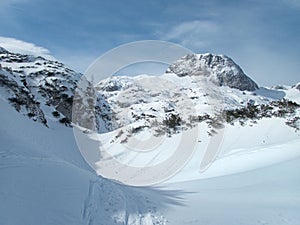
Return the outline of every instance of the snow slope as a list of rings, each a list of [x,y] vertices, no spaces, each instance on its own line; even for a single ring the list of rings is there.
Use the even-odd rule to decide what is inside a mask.
[[[169,180],[168,182],[178,182],[224,176],[250,171],[269,166],[300,157],[300,133],[285,125],[284,120],[280,119],[264,119],[254,125],[250,123],[242,126],[237,124],[235,126],[229,125],[226,126],[223,131],[222,141],[218,147],[218,153],[211,163],[208,168],[201,169],[201,165],[204,157],[203,155],[207,146],[199,144],[192,158],[182,171]]]
[[[296,88],[288,87],[284,90],[265,88],[260,88],[253,91],[245,91],[225,86],[220,87],[204,77],[182,76],[176,74],[168,73],[158,77],[143,75],[133,77],[121,76],[109,78],[100,82],[96,88],[98,97],[97,104],[100,110],[98,114],[100,122],[99,133],[93,132],[86,134],[94,140],[98,140],[102,147],[87,151],[81,152],[95,170],[101,175],[103,157],[102,146],[109,153],[107,160],[113,155],[118,161],[131,166],[140,166],[145,167],[157,165],[175,154],[184,139],[187,143],[194,143],[185,148],[179,158],[187,160],[182,162],[181,171],[168,182],[189,180],[237,173],[266,166],[296,157],[300,153],[298,147],[300,139],[299,125],[300,107],[296,103],[299,99],[299,92]],[[223,167],[214,167],[216,159],[222,160],[230,156],[237,157],[242,163],[230,163]],[[227,116],[240,109],[246,109],[234,114],[238,120],[232,120]],[[122,182],[129,179],[130,174],[123,171],[118,171],[118,176],[123,172],[127,177]],[[294,125],[287,126],[292,119],[297,119]],[[289,104],[295,104],[297,108],[289,110]],[[186,134],[194,127],[194,135]],[[214,149],[209,149],[213,143],[217,144]],[[285,115],[281,115],[284,110],[288,111]],[[249,159],[255,154],[255,160]],[[249,117],[245,119],[245,114],[249,114]],[[175,118],[179,118],[179,122],[176,122]],[[282,149],[287,149],[283,153]],[[208,169],[212,164],[212,169]],[[187,137],[186,141],[183,137]]]
[[[5,101],[1,100],[1,132],[0,177],[1,182],[0,189],[0,224],[7,224],[103,224],[107,225],[112,224],[203,224],[221,225],[225,224],[236,225],[261,225],[265,224],[298,225],[300,220],[298,212],[300,207],[299,169],[300,159],[295,155],[289,160],[262,168],[240,173],[235,169],[234,174],[215,178],[188,181],[163,184],[163,188],[137,188],[127,187],[96,176],[84,162],[76,147],[71,130],[58,124],[51,124],[51,130],[19,114],[8,105]],[[236,154],[217,160],[205,173],[214,170],[219,174],[223,170],[239,162],[243,168],[243,154]],[[268,161],[271,154],[261,154],[255,158],[257,152],[248,150],[244,162],[252,158],[247,154],[254,156],[254,164],[263,157]],[[277,151],[291,153],[290,149],[280,149]],[[272,151],[272,146],[268,146],[266,151]]]
[[[176,175],[157,186],[149,187],[130,187],[97,175],[97,167],[99,152],[95,152],[90,155],[81,155],[70,127],[63,126],[59,121],[70,113],[70,102],[66,105],[61,105],[71,98],[80,75],[57,62],[34,56],[10,53],[0,47],[1,64],[0,79],[0,224],[16,225],[25,224],[37,225],[64,224],[110,225],[134,224],[261,225],[299,225],[300,181],[298,172],[300,168],[300,132],[296,130],[300,125],[296,123],[289,127],[286,123],[299,116],[299,107],[282,100],[283,98],[300,103],[299,84],[292,87],[259,88],[229,57],[208,54],[188,56],[175,63],[167,73],[160,77],[155,77],[144,75],[133,77],[113,77],[104,81],[97,85],[97,104],[98,134],[87,129],[83,133],[99,142],[118,160],[123,163],[136,166],[155,165],[171,157],[183,138],[191,134],[190,139],[185,140],[192,154],[186,158],[181,155],[184,160]],[[212,124],[214,118],[221,110],[258,109],[263,105],[272,106],[263,118],[258,118],[235,120],[221,124]],[[127,146],[147,150],[142,156]],[[213,152],[207,151],[211,143],[218,143]],[[150,146],[142,142],[152,135]],[[93,162],[90,168],[85,160],[90,158]],[[207,115],[212,116],[206,120],[200,121],[198,116],[205,119]],[[282,116],[273,116],[281,113],[291,105]],[[15,100],[23,99],[19,105],[15,105]],[[175,116],[180,116],[181,121],[177,121]],[[193,124],[190,118],[198,120]],[[188,132],[196,128],[196,133]],[[58,110],[58,116],[52,113]],[[42,123],[33,123],[33,119]],[[156,152],[151,152],[152,148],[156,148]],[[168,125],[170,130],[165,129]]]
[[[164,204],[159,206],[154,202],[158,197],[166,204],[173,202],[172,196],[169,192],[157,190],[152,188],[139,189],[123,186],[97,176],[87,165],[82,158],[77,148],[73,135],[72,129],[63,126],[56,122],[52,122],[48,128],[38,123],[34,123],[14,110],[7,102],[1,99],[0,104],[1,113],[0,122],[0,183],[0,224],[18,225],[23,224],[42,225],[59,224],[65,225],[74,224],[105,225],[112,224],[164,224],[165,219],[157,212]]]
[[[300,131],[286,124],[288,117],[262,117],[258,120],[247,120],[240,124],[236,122],[217,129],[214,135],[207,135],[208,125],[200,123],[198,137],[192,157],[175,176],[161,184],[165,190],[179,190],[177,203],[161,209],[169,224],[173,224],[250,225],[283,224],[300,225],[299,211],[300,207],[300,177],[298,173],[300,165]],[[245,106],[249,103],[255,105],[271,105],[271,101],[277,101],[284,98],[299,104],[299,91],[296,86],[281,89],[275,88],[259,88],[252,92],[238,90],[223,86],[216,89],[212,86],[197,85],[196,81],[188,76],[178,77],[170,73],[158,78],[144,75],[133,77],[113,77],[99,84],[100,103],[108,103],[115,117],[110,125],[99,134],[89,134],[102,143],[105,147],[116,159],[125,164],[133,166],[152,166],[157,164],[171,156],[180,140],[182,133],[174,133],[170,137],[161,139],[151,147],[155,147],[156,152],[140,154],[134,151],[137,146],[131,144],[131,137],[124,135],[125,131],[143,127],[134,137],[142,142],[153,127],[146,127],[151,118],[164,118],[170,112],[181,115],[186,119],[188,113],[213,113],[218,111],[213,107],[216,102],[210,102],[207,96],[220,97],[221,109],[233,109]],[[205,162],[206,150],[208,145],[217,135],[220,141],[217,151],[211,162]],[[189,110],[180,106],[180,101],[187,97],[189,102],[196,110]],[[299,116],[299,108],[292,115]],[[204,106],[204,102],[209,102],[208,106]],[[97,171],[97,162],[93,168]],[[172,93],[164,92],[169,89]],[[122,140],[128,138],[124,144]],[[204,77],[201,82],[206,81]]]
[[[295,158],[278,164],[246,172],[221,177],[168,184],[165,188],[172,189],[183,190],[182,199],[179,201],[182,205],[173,205],[162,211],[171,225],[180,225],[184,224],[191,225],[276,225],[300,225],[300,176],[298,171],[300,170],[300,157]],[[221,167],[225,167],[233,161],[223,161]]]
[[[9,100],[16,110],[32,119],[32,120],[40,122],[47,126],[47,120],[64,120],[71,117],[72,99],[74,90],[77,82],[81,75],[63,65],[63,64],[56,61],[48,60],[40,56],[36,56],[9,52],[2,48],[2,51],[0,48],[0,86],[2,90],[2,95]]]
[[[214,225],[296,225],[300,224],[300,150],[300,134],[284,124],[284,119],[267,118],[259,121],[256,125],[249,123],[243,126],[237,124],[226,126],[220,152],[217,158],[208,169],[199,173],[199,163],[200,156],[196,153],[191,161],[181,172],[167,182],[165,189],[175,189],[183,191],[181,204],[170,206],[162,211],[168,220],[169,224],[176,225],[184,224],[191,225],[199,225],[203,224]],[[285,97],[299,103],[300,94],[296,87],[284,89]]]

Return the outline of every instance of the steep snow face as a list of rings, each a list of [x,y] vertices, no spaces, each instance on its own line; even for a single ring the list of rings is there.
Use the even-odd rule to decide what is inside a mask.
[[[179,60],[173,64],[168,68],[167,73],[174,73],[181,77],[184,76],[202,76],[209,77],[211,81],[220,86],[226,86],[237,89],[242,90],[253,91],[259,88],[258,87],[257,84],[247,76],[246,76],[241,68],[230,58],[226,56],[222,55],[215,55],[207,53],[208,54],[196,54],[188,55]]]
[[[60,62],[48,60],[42,57],[35,57],[35,56],[9,52],[2,48],[1,47],[0,56],[0,89],[2,89],[3,94],[14,107],[18,111],[27,116],[46,125],[48,120],[61,120],[62,123],[67,123],[71,117],[72,99],[76,84],[81,75],[69,69]]]

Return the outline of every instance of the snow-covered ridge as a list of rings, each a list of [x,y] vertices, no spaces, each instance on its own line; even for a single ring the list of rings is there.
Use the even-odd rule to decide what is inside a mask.
[[[258,88],[253,91],[242,90],[225,85],[221,86],[212,80],[210,76],[180,76],[174,73],[169,72],[160,76],[152,76],[142,75],[133,77],[127,76],[121,76],[111,77],[101,81],[96,87],[96,101],[97,113],[96,117],[98,133],[85,131],[96,140],[100,140],[101,144],[113,157],[127,165],[131,165],[135,167],[155,165],[166,159],[178,146],[182,136],[193,129],[199,137],[184,140],[194,145],[185,149],[196,149],[193,157],[181,171],[170,182],[185,181],[248,171],[290,159],[299,155],[295,142],[299,144],[300,112],[299,91],[294,87],[289,86],[269,88]],[[219,170],[215,173],[211,173],[215,160],[225,160],[230,155],[248,154],[253,156],[261,149],[266,150],[262,160],[256,159],[248,165],[240,165],[236,162],[229,162],[238,165],[230,170]],[[127,149],[151,149],[154,145],[156,154],[140,154]],[[101,170],[101,158],[91,165],[97,172]],[[282,157],[280,148],[290,148],[287,157]],[[217,143],[216,152],[207,150],[211,143]],[[273,153],[271,149],[279,149]],[[158,140],[164,140],[161,144]]]
[[[48,121],[49,128],[34,122],[23,116],[12,108],[1,96],[0,101],[1,110],[0,125],[0,176],[1,180],[0,191],[0,224],[21,225],[19,224],[46,225],[60,224],[65,225],[71,224],[86,225],[117,225],[130,224],[134,225],[149,224],[166,225],[165,219],[158,211],[162,205],[160,201],[165,202],[172,201],[171,196],[163,196],[159,190],[149,189],[140,190],[122,185],[96,175],[85,162],[80,154],[76,144],[72,130],[54,121]],[[160,200],[159,206],[156,199]]]
[[[224,55],[216,55],[208,53],[206,54],[193,54],[187,55],[177,61],[168,68],[167,73],[174,73],[180,76],[203,76],[208,77],[211,81],[220,86],[227,86],[235,89],[253,91],[258,89],[258,85],[246,75],[244,73],[242,69],[230,58]]]
[[[273,101],[283,99],[290,88],[286,87],[284,91],[279,88],[270,89],[260,88],[248,77],[244,74],[240,67],[233,62],[229,57],[209,54],[200,54],[196,55],[187,55],[170,66],[164,75],[158,77],[145,75],[133,77],[112,77],[100,82],[96,87],[94,107],[96,114],[93,123],[96,123],[98,132],[103,133],[121,128],[130,125],[134,125],[134,130],[151,129],[158,135],[166,132],[176,132],[177,127],[188,129],[193,126],[198,117],[212,118],[224,111],[245,107],[249,104],[254,105],[267,105]],[[81,75],[66,67],[61,63],[34,56],[12,53],[1,47],[0,56],[0,85],[4,91],[3,94],[16,110],[33,119],[46,125],[48,120],[54,120],[69,125],[72,112],[73,97],[76,85]],[[82,117],[89,117],[89,111],[85,116],[80,109],[78,113]],[[165,128],[173,125],[173,131]],[[300,84],[296,85],[293,90],[298,88]],[[91,85],[87,80],[87,88]],[[89,108],[86,104],[85,108]]]
[[[293,87],[260,88],[253,91],[242,90],[224,85],[220,86],[211,80],[209,76],[180,76],[171,72],[158,76],[141,75],[133,77],[127,76],[121,76],[111,77],[98,83],[95,90],[96,119],[97,123],[96,132],[85,130],[86,134],[95,140],[99,140],[104,149],[117,160],[134,167],[153,166],[168,158],[181,143],[182,136],[187,143],[194,143],[185,149],[195,149],[195,154],[191,160],[175,177],[173,181],[185,181],[191,179],[205,178],[255,169],[292,158],[299,155],[294,143],[299,143],[300,114],[299,91]],[[268,152],[258,164],[252,163],[247,167],[243,165],[234,168],[230,171],[225,170],[214,173],[207,172],[216,160],[222,160],[232,154],[252,154],[260,149],[266,149]],[[277,158],[282,152],[272,153],[273,148],[279,149],[283,146],[292,146],[291,151],[286,157]],[[90,165],[101,175],[101,157],[95,161],[94,157]],[[155,147],[155,151],[143,154],[138,153],[140,149],[151,149]],[[218,145],[212,152],[209,148],[211,143]],[[89,159],[95,155],[87,153],[85,157]],[[197,136],[190,135],[185,136],[190,130]],[[99,154],[99,150],[95,149],[95,154]],[[285,143],[293,141],[291,145]],[[125,176],[125,180],[131,178]]]
[[[88,225],[155,224],[166,224],[165,218],[158,212],[160,206],[156,203],[155,199],[159,199],[165,202],[173,200],[166,199],[153,189],[146,189],[140,190],[122,185],[96,175],[94,171],[86,164],[79,152],[72,130],[60,123],[70,125],[71,112],[74,92],[77,82],[82,75],[67,68],[61,63],[30,55],[9,52],[1,47],[0,52],[0,103],[1,109],[0,126],[0,176],[1,180],[0,191],[0,224],[9,224],[13,225],[26,224],[77,224]]]
[[[262,118],[277,117],[283,117],[287,119],[286,124],[298,129],[299,120],[298,116],[300,105],[296,103],[297,99],[289,94],[294,88],[288,88],[284,90],[261,88],[254,91],[244,91],[226,86],[219,86],[206,77],[198,76],[178,76],[172,73],[167,73],[159,77],[142,75],[134,77],[112,77],[102,81],[96,86],[97,94],[97,108],[98,132],[103,133],[109,132],[123,127],[125,131],[130,126],[129,133],[134,133],[144,130],[149,130],[155,135],[161,135],[166,133],[170,135],[190,128],[202,122],[208,123],[209,127],[214,128],[222,126],[227,123],[232,123],[237,122],[244,123],[248,120],[258,120]],[[126,136],[121,141],[127,140]],[[207,131],[211,133],[211,129]]]
[[[63,123],[69,123],[71,117],[72,99],[77,82],[81,75],[66,67],[60,62],[48,60],[42,57],[9,52],[3,48],[1,48],[0,55],[0,86],[3,91],[1,91],[7,100],[13,105],[16,110],[29,117],[46,125],[48,120],[59,120]]]

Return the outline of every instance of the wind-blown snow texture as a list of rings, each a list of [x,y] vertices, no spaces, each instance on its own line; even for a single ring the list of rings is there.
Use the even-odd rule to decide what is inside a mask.
[[[299,225],[300,195],[299,171],[300,159],[299,108],[300,100],[299,83],[292,87],[282,86],[271,88],[260,88],[228,57],[209,54],[186,56],[171,65],[167,73],[158,78],[145,75],[134,77],[113,77],[99,83],[96,87],[96,104],[99,136],[105,146],[120,149],[125,138],[130,140],[130,136],[116,134],[130,127],[133,136],[149,131],[159,135],[166,135],[160,130],[165,130],[169,143],[178,143],[180,130],[199,125],[200,131],[194,154],[190,162],[175,176],[160,187],[129,187],[100,177],[89,167],[80,154],[70,126],[72,99],[76,84],[81,75],[67,68],[61,63],[34,56],[11,53],[0,47],[0,144],[0,224],[18,225],[23,224],[39,225],[64,224],[108,225],[113,224],[157,224],[266,225]],[[201,158],[208,143],[221,129],[224,134],[218,154],[213,164],[204,171],[199,172]],[[224,121],[214,120],[219,113],[226,112]],[[124,154],[123,159],[133,162],[137,158]],[[172,128],[169,134],[165,127]]]

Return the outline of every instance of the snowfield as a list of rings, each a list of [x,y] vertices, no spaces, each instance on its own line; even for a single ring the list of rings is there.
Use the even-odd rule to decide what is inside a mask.
[[[170,184],[165,188],[172,189],[184,190],[185,194],[182,195],[181,205],[173,205],[165,209],[164,213],[170,224],[179,225],[183,224],[196,225],[208,224],[212,225],[273,225],[277,224],[284,225],[300,225],[300,177],[299,173],[300,165],[300,157],[295,158],[281,163],[246,172],[209,179],[204,179]],[[231,161],[223,162],[225,167],[226,163]]]
[[[0,47],[1,58],[0,79],[0,225],[74,225],[235,225],[300,225],[300,118],[300,98],[299,85],[260,88],[228,57],[208,54],[187,56],[179,60],[161,77],[142,75],[134,77],[127,76],[112,77],[97,84],[96,91],[97,126],[83,128],[69,121],[74,88],[81,75],[67,68],[61,63],[37,57],[10,53]],[[118,177],[103,176],[103,168],[112,173],[113,166],[104,160],[112,158],[123,165],[138,167],[165,165],[156,169],[150,178],[146,170],[141,170],[139,175],[143,183],[155,185],[137,187],[125,185]],[[133,177],[121,166],[122,179],[128,181]],[[87,119],[89,111],[77,111],[79,119]],[[166,179],[157,184],[154,178],[162,175]],[[226,112],[221,124],[218,119],[222,112]],[[80,142],[79,138],[89,138],[90,142]],[[86,89],[92,84],[85,80]],[[85,99],[83,107],[91,103]],[[167,161],[177,154],[174,161]],[[173,168],[177,174],[169,173]],[[204,71],[209,73],[202,77]]]
[[[71,128],[63,128],[58,122],[52,123],[50,129],[32,121],[18,113],[1,99],[1,116],[0,189],[0,224],[106,224],[203,224],[222,225],[226,224],[235,225],[261,225],[265,224],[298,225],[300,220],[299,214],[300,206],[300,182],[299,133],[295,133],[292,129],[284,125],[272,126],[272,121],[264,120],[261,126],[267,126],[273,133],[268,132],[270,138],[266,144],[262,143],[262,138],[257,140],[256,147],[250,148],[251,141],[244,142],[246,133],[253,129],[248,136],[254,139],[265,134],[256,132],[262,127],[243,127],[237,131],[232,128],[225,132],[237,133],[234,151],[228,151],[228,146],[232,146],[229,140],[224,143],[224,155],[216,160],[206,171],[201,173],[195,172],[199,167],[199,160],[196,154],[183,171],[166,183],[161,184],[157,187],[134,188],[115,183],[97,176],[87,165],[83,160],[76,145]],[[279,139],[281,128],[287,135]]]
[[[0,201],[0,224],[18,225],[23,224],[45,224],[61,224],[65,225],[72,224],[106,225],[111,224],[165,224],[165,219],[159,212],[162,207],[173,202],[173,195],[169,192],[150,188],[140,189],[121,185],[97,176],[87,165],[82,158],[77,148],[72,129],[62,126],[58,123],[52,123],[50,129],[39,123],[35,123],[18,113],[9,105],[1,99],[0,140],[1,144],[0,153]],[[157,205],[158,199],[163,201]]]

